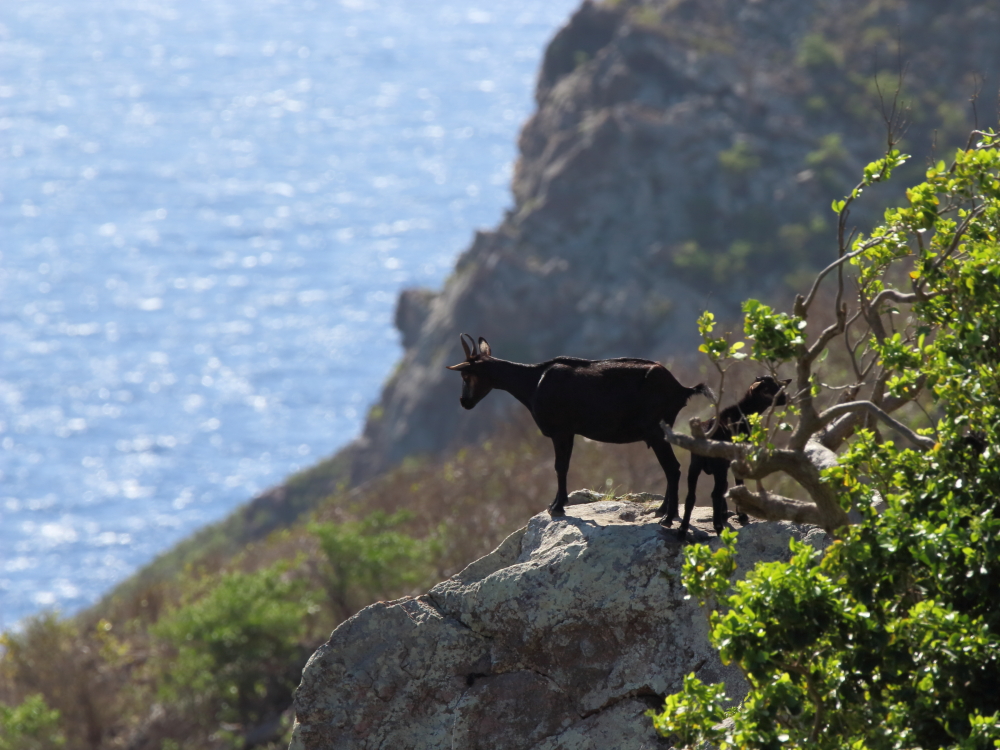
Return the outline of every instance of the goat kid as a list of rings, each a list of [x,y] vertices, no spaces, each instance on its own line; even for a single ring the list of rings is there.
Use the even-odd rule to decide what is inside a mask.
[[[595,441],[620,444],[643,441],[653,450],[667,477],[667,493],[656,514],[677,517],[680,465],[660,426],[661,420],[672,426],[678,413],[696,392],[713,398],[710,388],[701,383],[691,389],[681,385],[661,363],[644,359],[622,358],[595,361],[562,356],[537,364],[520,364],[493,357],[488,343],[481,336],[477,344],[469,334],[461,334],[460,339],[467,360],[447,368],[460,372],[464,383],[459,403],[470,410],[494,388],[506,391],[528,408],[541,432],[553,441],[558,490],[548,510],[552,516],[562,516],[567,498],[567,475],[575,436],[580,435]]]
[[[792,379],[778,380],[770,376],[761,376],[756,379],[739,402],[722,410],[719,416],[719,426],[712,435],[711,431],[715,424],[714,418],[702,423],[706,435],[710,434],[713,440],[732,442],[735,435],[749,436],[750,432],[749,415],[761,413],[774,406],[785,405],[787,401],[785,389]],[[713,506],[713,525],[716,533],[721,533],[728,517],[728,508],[725,497],[728,487],[727,480],[730,461],[724,458],[715,458],[692,454],[688,474],[688,491],[685,502],[684,516],[678,534],[683,540],[688,530],[691,516],[696,499],[696,490],[699,477],[702,472],[714,477],[714,486],[711,494]],[[738,519],[741,524],[746,524],[748,520],[746,514],[740,514]],[[672,519],[666,518],[661,522],[669,526]],[[743,479],[736,477],[736,484],[743,485]]]

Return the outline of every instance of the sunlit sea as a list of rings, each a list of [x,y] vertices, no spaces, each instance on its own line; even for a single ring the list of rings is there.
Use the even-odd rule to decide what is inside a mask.
[[[396,294],[407,285],[439,286],[475,228],[495,225],[511,202],[509,184],[518,129],[531,111],[533,83],[544,46],[578,0],[451,2],[447,0],[4,0],[0,5],[0,629],[45,609],[75,612],[181,538],[294,472],[328,455],[357,435],[365,414],[402,350],[391,320]]]

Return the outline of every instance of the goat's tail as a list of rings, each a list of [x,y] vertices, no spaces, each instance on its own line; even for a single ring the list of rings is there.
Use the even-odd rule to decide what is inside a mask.
[[[700,394],[705,396],[714,402],[717,398],[711,388],[706,383],[699,383],[699,384],[690,389],[692,394]]]

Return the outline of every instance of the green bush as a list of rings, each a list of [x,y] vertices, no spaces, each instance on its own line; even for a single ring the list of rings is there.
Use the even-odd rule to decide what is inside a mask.
[[[287,707],[297,682],[305,652],[302,642],[307,633],[310,616],[318,611],[317,596],[308,589],[306,580],[290,576],[287,565],[278,564],[252,573],[234,572],[221,575],[203,595],[172,610],[151,628],[151,633],[166,652],[157,667],[161,697],[169,701],[199,704],[214,711],[214,719],[251,724],[277,714]]]
[[[692,595],[717,605],[711,615],[711,639],[724,661],[738,664],[750,685],[749,695],[724,726],[724,691],[690,676],[653,721],[660,733],[691,745],[707,742],[721,748],[983,749],[1000,747],[1000,512],[1000,184],[1000,139],[980,132],[977,146],[959,151],[953,164],[930,167],[926,182],[907,191],[910,205],[885,212],[885,224],[842,250],[832,270],[851,262],[862,313],[851,319],[842,275],[837,320],[810,341],[804,326],[812,296],[797,299],[794,315],[779,317],[761,306],[747,308],[747,333],[755,339],[753,357],[764,363],[794,360],[797,374],[794,408],[801,418],[785,450],[760,442],[745,452],[747,477],[762,478],[769,460],[793,467],[809,452],[829,455],[810,493],[818,508],[827,499],[860,512],[862,522],[828,529],[835,539],[823,553],[793,542],[790,562],[760,565],[734,586],[735,535],[725,534],[721,550],[694,545],[687,552],[683,579]],[[864,321],[852,334],[857,379],[874,394],[818,410],[812,400],[829,386],[810,371],[825,346],[848,329],[847,320]],[[927,427],[916,432],[886,417],[890,407],[913,399],[927,388],[934,404],[924,417]],[[867,167],[863,183],[833,209],[841,216],[865,186],[886,176],[884,160]],[[876,423],[906,435],[909,445],[900,447],[877,432]],[[878,418],[855,421],[846,432],[837,423],[853,415]],[[854,434],[840,455],[829,450]],[[777,499],[760,495],[764,511]],[[811,476],[800,470],[803,487]]]
[[[0,750],[52,750],[65,746],[65,740],[59,727],[59,711],[49,708],[42,696],[37,694],[28,697],[19,705],[10,708],[0,702]]]
[[[434,538],[418,540],[399,530],[400,526],[412,520],[414,514],[404,509],[392,514],[376,511],[363,520],[340,523],[312,523],[308,529],[318,538],[325,560],[322,576],[329,601],[341,619],[347,619],[359,608],[374,600],[392,598],[419,584],[427,584],[433,573],[432,562],[438,545]]]

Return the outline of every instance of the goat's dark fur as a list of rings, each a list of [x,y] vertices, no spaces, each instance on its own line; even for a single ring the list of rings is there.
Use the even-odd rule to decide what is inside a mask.
[[[478,344],[470,337],[471,347],[465,341],[466,333],[460,338],[466,357],[465,361],[447,368],[459,371],[463,379],[461,406],[470,410],[494,388],[507,391],[528,408],[542,434],[550,438],[554,444],[558,491],[548,510],[554,516],[563,515],[567,496],[567,474],[576,434],[599,442],[617,443],[645,442],[654,452],[667,477],[667,493],[656,515],[677,516],[680,466],[660,426],[661,420],[672,426],[679,411],[695,393],[711,396],[711,392],[703,383],[691,388],[683,387],[666,368],[658,362],[642,359],[624,358],[595,361],[570,357],[560,357],[536,364],[515,363],[493,357],[488,343],[481,337]]]
[[[735,435],[749,436],[750,432],[749,415],[760,413],[776,405],[785,405],[787,400],[784,388],[792,381],[788,380],[779,381],[770,376],[762,376],[757,378],[740,401],[722,410],[719,416],[719,427],[712,433],[715,422],[714,418],[702,423],[705,433],[715,440],[732,442]],[[715,458],[692,454],[688,475],[688,491],[685,502],[684,516],[679,529],[679,536],[683,539],[687,532],[696,498],[696,490],[699,477],[702,472],[711,475],[715,482],[711,496],[713,504],[713,525],[717,533],[721,533],[728,517],[728,509],[725,497],[728,487],[727,480],[730,461],[724,458]],[[748,520],[745,514],[741,514],[738,519],[742,525]],[[743,480],[736,477],[736,484],[743,485]],[[666,525],[670,525],[670,518],[665,518]]]

